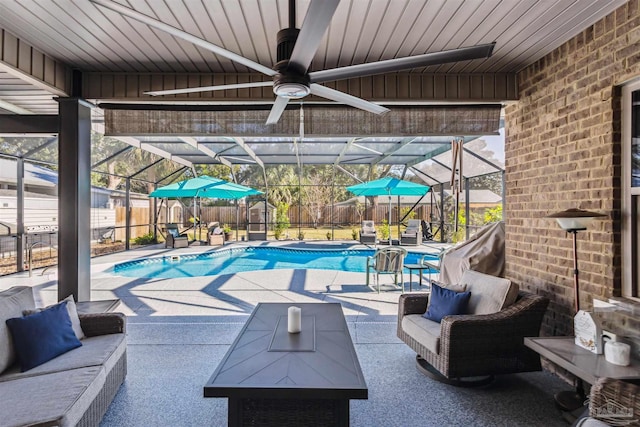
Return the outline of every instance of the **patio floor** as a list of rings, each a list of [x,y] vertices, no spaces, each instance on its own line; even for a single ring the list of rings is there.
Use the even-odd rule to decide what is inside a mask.
[[[545,371],[500,377],[490,386],[477,389],[460,389],[436,382],[420,374],[415,367],[415,354],[395,336],[399,290],[392,290],[378,294],[365,286],[365,273],[319,270],[278,270],[243,272],[232,275],[173,279],[137,279],[111,275],[108,270],[114,263],[156,255],[201,252],[212,249],[204,246],[172,250],[157,247],[99,257],[92,260],[92,300],[120,298],[122,302],[117,310],[128,315],[128,376],[102,422],[102,426],[147,426],[226,425],[226,399],[203,399],[202,388],[249,315],[257,302],[341,302],[369,389],[369,399],[351,402],[351,426],[358,426],[517,426],[566,426],[553,404],[553,394],[568,387],[563,381]],[[51,304],[57,300],[56,279],[35,271],[30,279],[26,273],[0,278],[0,291],[16,285],[33,285],[41,304]],[[334,246],[340,243],[303,243],[294,244],[305,247]],[[436,252],[436,246],[420,246],[419,251]],[[277,245],[290,245],[294,243],[281,242]]]

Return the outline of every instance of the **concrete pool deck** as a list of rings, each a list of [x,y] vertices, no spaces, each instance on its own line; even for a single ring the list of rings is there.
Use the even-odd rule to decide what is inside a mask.
[[[227,244],[223,247],[195,246],[177,249],[166,249],[160,245],[92,258],[91,270],[92,281],[91,300],[120,298],[121,303],[117,310],[128,315],[131,322],[168,316],[213,316],[237,320],[237,316],[248,316],[257,302],[314,302],[329,301],[342,303],[347,320],[390,321],[396,319],[398,295],[402,292],[393,286],[391,276],[380,276],[383,290],[380,295],[365,285],[366,273],[328,270],[308,270],[298,269],[250,271],[227,275],[167,279],[151,278],[132,278],[115,275],[109,271],[114,264],[142,258],[163,256],[201,253],[236,247],[257,246],[270,246],[309,249],[372,249],[367,246],[352,242],[314,242],[276,241],[272,242],[243,242]],[[55,269],[50,268],[41,276],[42,270],[34,270],[31,278],[24,272],[0,278],[0,291],[16,285],[34,286],[39,303],[46,305],[57,302],[57,277]],[[435,244],[405,247],[412,252],[438,254],[442,245]],[[428,288],[417,289],[417,275],[413,274],[414,293]],[[409,275],[405,274],[405,288],[409,289]]]

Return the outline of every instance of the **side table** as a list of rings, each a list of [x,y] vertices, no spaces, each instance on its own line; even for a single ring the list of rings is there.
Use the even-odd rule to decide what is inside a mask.
[[[409,275],[410,279],[409,283],[410,287],[410,293],[412,290],[412,273],[415,269],[416,270],[418,271],[419,281],[419,286],[422,287],[422,273],[425,269],[429,270],[429,266],[422,264],[406,264],[403,266],[409,270]]]
[[[585,398],[583,381],[589,384],[594,384],[597,378],[604,377],[625,380],[635,380],[640,379],[640,362],[632,359],[630,366],[621,366],[612,364],[606,361],[604,355],[599,355],[574,344],[574,337],[526,337],[524,341],[524,345],[550,361],[575,375],[580,379],[575,394],[569,393],[583,402]],[[570,411],[577,408],[571,409],[561,401],[561,394],[566,392],[556,394],[556,402],[561,406]]]

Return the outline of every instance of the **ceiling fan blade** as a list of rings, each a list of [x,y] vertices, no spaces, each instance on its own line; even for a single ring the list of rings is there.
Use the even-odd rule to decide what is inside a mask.
[[[495,42],[492,43],[438,52],[429,53],[401,58],[380,61],[313,72],[309,73],[310,81],[316,83],[352,78],[405,70],[408,69],[468,60],[485,58],[489,58],[492,54]]]
[[[290,99],[279,96],[276,99],[268,117],[266,124],[273,124],[277,123],[279,119],[286,107]]]
[[[317,84],[311,84],[310,86],[312,94],[344,104],[380,115],[389,112],[390,110],[382,106],[348,94]]]
[[[270,76],[274,76],[276,72],[270,68],[253,61],[186,32],[157,20],[141,13],[110,0],[90,0],[91,2],[107,8],[167,33],[201,47],[237,63]]]
[[[312,0],[305,17],[289,61],[289,67],[293,67],[297,70],[304,73],[309,67],[334,14],[340,0]]]
[[[168,90],[152,91],[144,92],[144,94],[153,96],[168,95],[182,94],[209,91],[228,90],[235,89],[239,89],[261,87],[273,86],[273,82],[253,82],[251,83],[245,83],[225,85],[211,86],[177,89]]]

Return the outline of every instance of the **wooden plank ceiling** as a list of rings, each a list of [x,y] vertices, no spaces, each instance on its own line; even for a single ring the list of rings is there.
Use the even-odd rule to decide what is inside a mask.
[[[311,71],[481,44],[497,41],[493,58],[416,69],[412,72],[449,73],[516,72],[541,57],[591,24],[623,4],[624,0],[602,1],[590,0],[342,0],[316,54]],[[243,73],[251,70],[203,49],[85,0],[2,0],[0,26],[64,63],[84,71],[137,72],[160,72]],[[288,23],[288,0],[116,0],[124,5],[270,67],[275,63],[276,33]],[[298,0],[296,24],[301,25],[309,4],[309,0]]]
[[[411,73],[445,73],[449,74],[512,73],[535,61],[585,28],[623,4],[625,0],[600,1],[594,0],[342,0],[315,56],[311,71],[457,48],[496,41],[493,58],[415,69]],[[248,68],[86,0],[2,0],[0,7],[0,28],[71,68],[87,72],[154,73],[248,73]],[[124,5],[270,67],[275,63],[276,33],[288,25],[288,0],[115,0]],[[1,74],[0,100],[37,112],[46,112],[41,99],[26,91],[23,101],[17,100],[10,91],[24,89],[11,84],[7,75]],[[301,26],[310,0],[297,0],[296,26]]]

